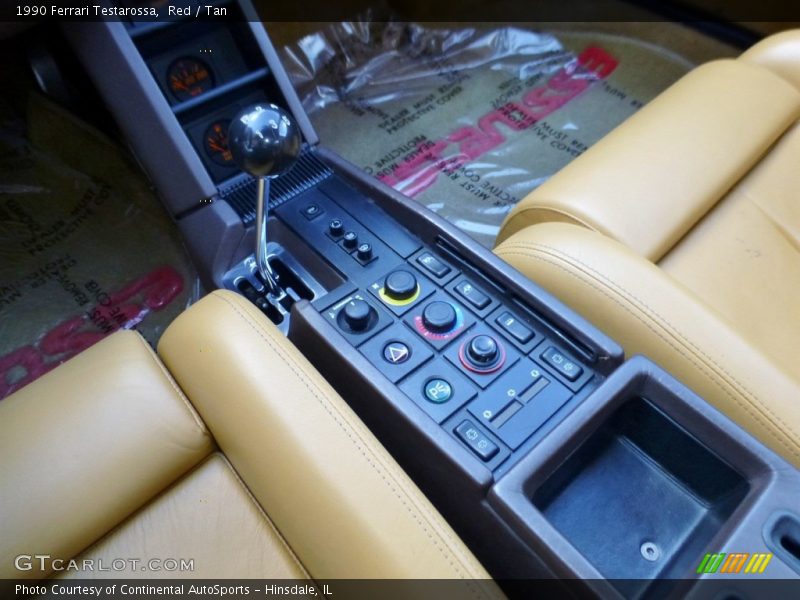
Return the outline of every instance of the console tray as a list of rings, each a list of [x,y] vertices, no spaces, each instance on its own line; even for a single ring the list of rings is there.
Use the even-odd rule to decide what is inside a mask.
[[[796,471],[661,369],[643,357],[634,357],[614,373],[592,396],[494,486],[489,500],[536,553],[542,556],[559,577],[584,579],[584,584],[604,596],[657,597],[691,588],[704,573],[701,563],[705,553],[769,553],[762,531],[776,513],[789,507],[800,486]],[[777,555],[771,561],[771,575],[790,577],[789,564]]]
[[[635,397],[626,402],[535,490],[532,497],[533,504],[560,533],[607,578],[619,580],[679,576],[690,571],[699,554],[743,500],[749,488],[748,481],[646,399]]]

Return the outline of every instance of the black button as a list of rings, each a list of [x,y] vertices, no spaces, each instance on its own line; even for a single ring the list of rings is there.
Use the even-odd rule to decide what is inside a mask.
[[[418,288],[416,277],[410,272],[403,270],[397,270],[389,274],[386,278],[384,284],[384,289],[387,296],[394,300],[405,300],[412,297],[417,292]]]
[[[440,278],[449,273],[451,269],[431,254],[426,252],[417,257],[417,262],[436,277]]]
[[[344,321],[351,330],[356,332],[363,331],[367,329],[372,319],[372,309],[366,301],[356,298],[346,304],[342,311]]]
[[[544,351],[541,356],[549,365],[555,369],[569,381],[575,381],[582,374],[583,370],[577,363],[563,353],[551,346]]]
[[[497,454],[499,450],[498,446],[490,440],[469,420],[464,420],[455,430],[456,435],[469,446],[472,451],[484,461],[488,461]]]
[[[359,350],[376,368],[392,382],[396,383],[410,374],[433,356],[433,352],[404,325],[397,322],[361,346]],[[403,349],[407,348],[407,354]]]
[[[300,211],[307,220],[313,220],[325,212],[316,204],[309,204]]]
[[[356,255],[359,260],[364,261],[368,261],[372,258],[373,254],[371,245],[368,243],[363,243],[358,246]]]
[[[343,239],[343,246],[349,250],[356,249],[358,242],[358,236],[354,231],[349,231],[344,234]]]
[[[528,343],[534,336],[534,332],[522,323],[513,315],[509,312],[505,311],[496,318],[496,323],[507,333],[522,344]]]
[[[331,220],[329,224],[329,234],[334,237],[339,237],[343,235],[344,231],[344,225],[341,219],[336,218]]]
[[[428,330],[435,333],[444,333],[452,330],[456,323],[457,317],[455,309],[451,304],[441,301],[434,301],[427,305],[423,311],[422,316],[423,326]]]
[[[496,361],[499,355],[497,343],[493,338],[487,335],[478,335],[471,340],[468,346],[467,354],[470,360],[480,366],[486,366],[490,365]]]
[[[461,295],[464,299],[476,308],[480,310],[486,307],[491,303],[491,299],[485,294],[468,281],[464,280],[455,287],[456,292]]]
[[[383,354],[385,360],[392,364],[400,364],[406,362],[411,355],[411,351],[405,343],[397,341],[394,341],[389,343],[384,347]]]

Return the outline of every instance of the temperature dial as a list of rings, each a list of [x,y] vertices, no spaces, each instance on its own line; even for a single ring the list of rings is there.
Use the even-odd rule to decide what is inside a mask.
[[[459,360],[465,368],[475,373],[484,374],[493,373],[502,367],[505,362],[506,356],[505,351],[501,343],[491,336],[483,334],[473,337],[462,344],[459,350]]]

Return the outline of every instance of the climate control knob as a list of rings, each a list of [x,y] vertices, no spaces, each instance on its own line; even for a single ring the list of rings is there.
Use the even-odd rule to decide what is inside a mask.
[[[427,305],[423,311],[422,316],[422,325],[429,331],[435,333],[445,333],[450,331],[455,327],[457,320],[457,315],[454,307],[447,302],[439,301],[434,301]]]
[[[348,302],[342,310],[342,315],[345,326],[355,332],[365,331],[369,326],[372,319],[372,314],[373,310],[367,302],[358,298],[354,298]]]
[[[493,373],[502,368],[506,358],[506,353],[501,343],[491,336],[484,334],[480,334],[473,337],[461,345],[458,355],[461,363],[468,370],[474,373],[485,374]]]
[[[386,277],[384,284],[384,293],[392,300],[401,301],[406,300],[414,296],[418,289],[418,285],[416,277],[410,272],[405,270],[395,270]]]
[[[491,336],[485,335],[478,335],[471,340],[468,345],[467,352],[468,358],[476,364],[482,366],[489,366],[497,360],[499,353],[497,342]]]

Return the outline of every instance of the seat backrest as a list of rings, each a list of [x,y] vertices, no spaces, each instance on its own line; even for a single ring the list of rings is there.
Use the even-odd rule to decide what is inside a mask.
[[[34,560],[30,569],[18,570],[14,563],[17,556],[49,555],[53,558],[69,559],[80,553],[147,503],[212,452],[214,446],[208,430],[149,346],[137,332],[117,332],[0,402],[0,578],[42,577],[51,574],[50,562]]]
[[[649,260],[657,262],[767,154],[772,146],[800,117],[800,62],[795,58],[794,67],[783,66],[777,72],[773,71],[780,55],[773,41],[764,41],[736,60],[717,60],[693,70],[524,199],[509,214],[498,237],[498,243],[530,224],[551,221],[576,223],[614,238]],[[780,43],[800,45],[800,30],[784,34]],[[794,72],[794,80],[786,80],[782,74]]]

